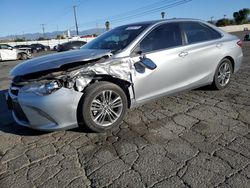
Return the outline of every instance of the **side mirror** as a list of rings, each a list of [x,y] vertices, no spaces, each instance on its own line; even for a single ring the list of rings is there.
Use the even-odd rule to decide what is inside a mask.
[[[12,47],[8,47],[9,50],[13,50],[13,48]]]
[[[140,63],[141,64],[146,68],[151,70],[155,70],[153,69],[157,68],[157,66],[151,59],[144,57],[145,58],[141,58]]]

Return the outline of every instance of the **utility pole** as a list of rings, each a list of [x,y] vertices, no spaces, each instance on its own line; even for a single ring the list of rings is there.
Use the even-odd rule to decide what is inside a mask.
[[[74,12],[75,24],[77,37],[79,35],[78,28],[77,20],[76,13],[76,7],[78,7],[74,5],[73,8]]]
[[[224,14],[224,19],[225,19],[227,15]]]
[[[45,38],[45,24],[41,24],[43,33],[43,37]]]
[[[211,22],[212,24],[213,22],[213,20],[214,16],[212,16],[211,18],[210,16]]]

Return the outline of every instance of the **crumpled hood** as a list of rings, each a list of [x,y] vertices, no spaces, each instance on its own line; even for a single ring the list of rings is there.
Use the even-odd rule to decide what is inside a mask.
[[[75,50],[66,52],[62,52],[44,56],[32,59],[19,64],[12,69],[10,73],[12,77],[17,76],[19,76],[31,73],[33,73],[47,70],[59,68],[63,65],[81,61],[87,61],[97,59],[107,55],[111,55],[111,50],[103,50],[81,49],[79,50]]]

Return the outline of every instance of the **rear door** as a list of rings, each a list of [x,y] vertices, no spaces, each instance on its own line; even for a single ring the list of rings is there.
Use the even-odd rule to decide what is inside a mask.
[[[186,46],[183,52],[186,56],[183,56],[184,61],[189,65],[187,71],[190,75],[189,80],[187,80],[188,87],[194,87],[207,84],[213,81],[213,79],[215,68],[220,61],[221,61],[223,52],[222,51],[222,47],[223,43],[221,41],[222,35],[217,31],[205,24],[198,22],[186,21],[179,24],[184,34],[184,37],[186,42]]]

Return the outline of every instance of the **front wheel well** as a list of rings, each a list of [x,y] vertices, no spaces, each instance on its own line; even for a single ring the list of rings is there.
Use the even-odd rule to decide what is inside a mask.
[[[115,78],[109,75],[99,75],[95,77],[94,77],[90,83],[90,85],[96,82],[102,81],[106,81],[117,85],[123,90],[127,98],[128,104],[128,108],[130,108],[131,104],[131,98],[129,90],[129,88],[131,85],[131,83],[125,80],[119,79],[120,78]],[[87,87],[84,89],[85,90]]]

